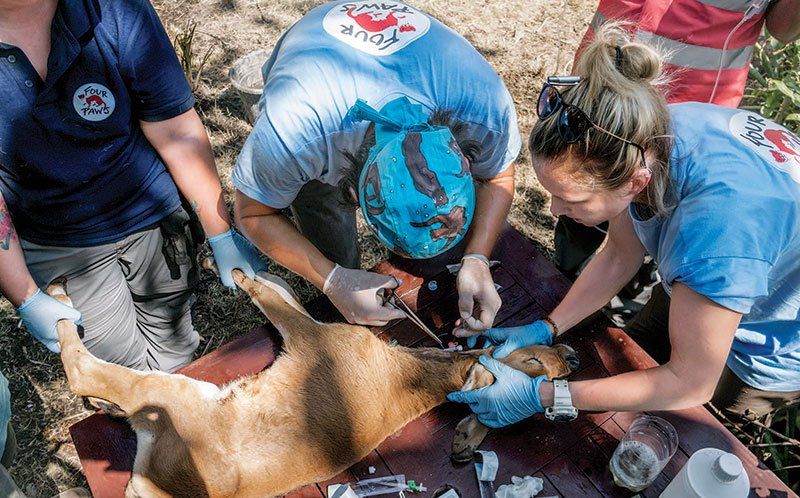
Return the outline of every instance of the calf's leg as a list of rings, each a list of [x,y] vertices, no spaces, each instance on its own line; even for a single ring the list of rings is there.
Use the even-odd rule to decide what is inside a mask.
[[[235,284],[246,292],[253,302],[279,331],[284,340],[286,349],[291,350],[306,349],[317,342],[317,338],[328,325],[315,321],[297,300],[294,294],[285,282],[280,278],[260,272],[255,280],[250,278],[237,269],[232,272]]]
[[[491,429],[480,422],[475,414],[471,413],[468,416],[461,420],[457,426],[452,445],[451,458],[454,462],[462,463],[470,461],[473,457],[474,452],[476,451]],[[482,365],[476,362],[469,371],[467,378],[461,389],[465,391],[487,386],[493,382],[494,378]]]

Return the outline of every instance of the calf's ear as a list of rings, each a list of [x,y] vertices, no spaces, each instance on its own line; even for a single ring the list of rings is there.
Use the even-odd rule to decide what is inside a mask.
[[[494,381],[493,375],[482,365],[476,362],[470,369],[468,373],[465,381],[461,388],[462,391],[471,390],[491,385]]]

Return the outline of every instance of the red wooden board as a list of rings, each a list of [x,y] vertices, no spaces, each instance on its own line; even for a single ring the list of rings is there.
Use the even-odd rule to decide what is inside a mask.
[[[608,413],[584,413],[573,423],[557,424],[538,416],[514,426],[490,433],[481,449],[496,451],[501,464],[495,486],[510,482],[511,476],[534,475],[543,478],[545,488],[539,496],[632,496],[614,485],[608,470],[608,458],[636,414]],[[376,476],[400,473],[425,485],[431,492],[445,483],[457,487],[465,498],[480,496],[472,465],[455,465],[448,459],[456,423],[468,413],[463,405],[447,404],[427,413],[384,441],[374,453],[330,481],[306,487],[287,496],[322,498],[328,483],[370,478],[368,467],[375,466]],[[502,286],[503,304],[496,323],[515,325],[532,322],[553,308],[571,285],[522,235],[507,226],[498,243],[493,257],[502,263],[493,270],[494,280]],[[121,498],[131,470],[137,442],[126,423],[97,413],[71,426],[71,432],[92,492],[97,498]],[[796,496],[769,470],[758,468],[756,458],[702,407],[673,413],[658,413],[674,424],[681,440],[678,452],[653,485],[642,495],[656,497],[694,451],[710,445],[736,453],[744,461],[753,487],[751,496]],[[455,280],[443,266],[459,260],[459,248],[433,260],[413,261],[394,258],[377,265],[376,271],[400,278],[403,282],[398,293],[434,331],[446,340],[454,340],[449,334],[457,315]],[[581,368],[572,378],[593,378],[655,366],[655,362],[620,330],[607,328],[600,320],[569,333],[564,340],[575,348],[581,358]],[[258,328],[185,367],[180,373],[220,385],[268,367],[278,354],[277,337],[269,325]],[[431,341],[406,320],[372,330],[383,339],[406,345],[433,345]],[[342,319],[324,296],[308,304],[309,311],[318,319],[330,321]],[[432,292],[427,284],[436,279],[437,289]]]

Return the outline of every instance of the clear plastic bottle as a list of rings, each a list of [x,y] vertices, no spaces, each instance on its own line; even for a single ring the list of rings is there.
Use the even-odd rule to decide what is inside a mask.
[[[660,496],[660,498],[746,498],[749,493],[749,478],[739,458],[734,455],[715,448],[705,448],[695,452],[677,475]]]

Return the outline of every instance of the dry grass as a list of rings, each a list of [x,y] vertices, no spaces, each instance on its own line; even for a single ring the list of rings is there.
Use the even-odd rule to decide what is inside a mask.
[[[520,129],[525,136],[533,122],[533,104],[544,75],[568,69],[576,46],[595,7],[595,0],[506,0],[502,1],[450,0],[430,0],[413,2],[467,37],[492,64],[507,83],[518,109]],[[240,117],[244,109],[228,83],[227,72],[233,60],[254,50],[272,46],[283,31],[306,12],[322,2],[306,0],[159,0],[154,3],[172,37],[197,22],[193,48],[198,58],[214,47],[197,83],[198,108],[208,129],[225,188],[230,192],[230,170],[251,127]],[[20,446],[19,458],[11,471],[20,486],[31,498],[50,496],[59,490],[85,484],[67,428],[86,415],[81,402],[69,393],[58,357],[49,353],[22,331],[16,329],[17,320],[9,304],[0,299],[0,368],[10,380],[13,406],[12,424],[16,429]],[[240,335],[262,319],[242,295],[235,296],[223,290],[210,275],[205,275],[200,286],[194,321],[204,339],[197,354],[212,350]],[[553,219],[547,212],[547,199],[522,157],[518,165],[517,192],[510,219],[511,223],[535,241],[541,250],[549,254],[552,248]],[[366,266],[371,266],[387,254],[371,236],[364,234],[362,238]],[[289,279],[304,299],[312,297],[317,292],[295,277]]]

